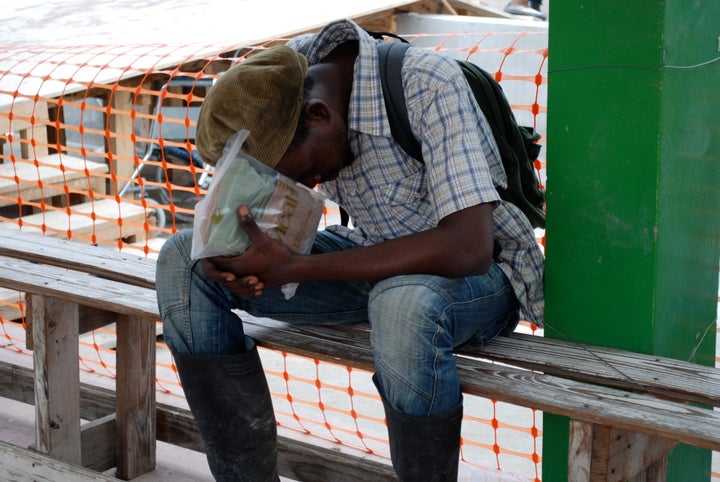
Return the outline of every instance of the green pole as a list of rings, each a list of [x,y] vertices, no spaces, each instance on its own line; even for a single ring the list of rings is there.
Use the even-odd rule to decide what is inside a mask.
[[[588,2],[553,2],[549,34],[548,133],[548,212],[546,238],[546,336],[627,349],[714,365],[720,247],[720,8],[719,0],[647,0],[641,1],[609,0]],[[556,482],[567,480],[568,420],[545,413],[543,429],[543,481]],[[682,446],[671,453],[669,481],[709,481],[711,452]]]

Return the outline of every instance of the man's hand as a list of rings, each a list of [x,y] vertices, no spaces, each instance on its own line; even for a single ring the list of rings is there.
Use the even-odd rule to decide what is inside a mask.
[[[236,296],[247,297],[260,296],[264,287],[263,283],[255,276],[246,276],[238,278],[235,274],[219,268],[213,261],[220,257],[202,259],[201,262],[207,280],[217,282],[221,284]]]
[[[249,236],[251,243],[247,251],[239,256],[227,257],[221,256],[203,259],[203,267],[208,280],[221,283],[226,289],[239,296],[260,296],[264,288],[278,286],[295,280],[288,279],[284,269],[295,254],[292,250],[282,243],[271,239],[260,230],[246,206],[241,206],[237,213],[239,221]]]

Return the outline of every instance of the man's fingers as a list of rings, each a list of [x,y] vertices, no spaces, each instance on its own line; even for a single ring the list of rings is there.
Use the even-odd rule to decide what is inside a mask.
[[[217,281],[232,282],[236,280],[235,274],[229,272],[223,271],[218,268],[216,264],[209,259],[206,258],[201,260],[201,264],[203,268],[205,275],[206,279],[213,281]]]
[[[259,241],[263,234],[257,225],[249,209],[246,205],[243,205],[238,208],[237,214],[239,222],[246,231],[252,243]]]

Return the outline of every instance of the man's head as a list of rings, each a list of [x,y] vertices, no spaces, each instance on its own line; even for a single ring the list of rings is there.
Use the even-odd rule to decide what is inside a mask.
[[[250,134],[243,147],[244,151],[271,167],[275,167],[291,143],[296,131],[301,112],[304,92],[303,86],[308,70],[307,59],[287,46],[278,46],[258,52],[230,69],[216,82],[203,102],[197,125],[196,143],[200,156],[211,165],[215,165],[221,156],[228,138],[242,129],[247,129]]]
[[[245,152],[281,173],[310,187],[335,178],[340,170],[352,161],[347,135],[347,104],[352,75],[352,62],[348,63],[349,73],[342,74],[343,68],[335,63],[323,63],[308,68],[304,57],[288,47],[282,46],[261,51],[227,71],[211,89],[203,103],[198,121],[196,143],[201,157],[213,166],[221,156],[227,139],[240,130],[245,129],[251,131],[243,147]]]

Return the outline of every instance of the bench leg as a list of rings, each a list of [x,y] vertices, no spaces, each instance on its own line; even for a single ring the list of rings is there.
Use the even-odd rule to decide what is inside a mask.
[[[117,376],[116,381],[117,403],[116,433],[117,441],[117,477],[124,479],[131,479],[150,471],[154,470],[156,462],[155,364],[156,334],[154,321],[131,317],[119,317],[117,325]]]
[[[78,305],[74,303],[28,294],[28,311],[33,321],[33,344],[36,426],[36,450],[59,460],[75,465],[81,465],[80,405],[79,400],[80,386],[79,382],[78,315]]]
[[[666,470],[667,454],[677,443],[673,441],[605,426],[572,420],[570,426],[569,458],[568,465],[568,480],[583,482],[622,482],[628,480],[635,482],[664,482],[666,478]]]

